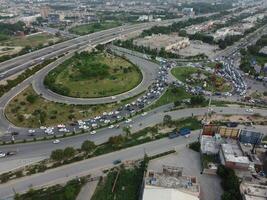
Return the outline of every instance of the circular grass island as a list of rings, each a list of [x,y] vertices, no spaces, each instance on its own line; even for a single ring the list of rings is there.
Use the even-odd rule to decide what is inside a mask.
[[[71,58],[49,72],[47,76],[45,77],[44,82],[47,88],[56,93],[66,96],[81,98],[95,98],[112,96],[126,92],[136,87],[142,80],[142,74],[139,68],[124,58],[107,53],[87,52],[83,52],[79,54],[76,54]]]
[[[180,81],[194,87],[198,86],[201,87],[207,91],[220,92],[227,92],[231,91],[232,87],[230,83],[226,82],[224,78],[217,76],[216,75],[214,80],[213,75],[213,74],[204,70],[198,68],[190,67],[176,67],[178,68],[173,68],[171,71],[172,75]]]

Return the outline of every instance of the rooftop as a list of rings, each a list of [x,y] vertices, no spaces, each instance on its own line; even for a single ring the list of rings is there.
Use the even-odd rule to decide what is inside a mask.
[[[245,200],[266,200],[267,196],[267,186],[262,185],[254,184],[243,182],[242,183],[240,186],[240,190],[243,195],[244,193]]]
[[[237,143],[226,143],[228,144],[223,144],[221,145],[223,154],[224,154],[225,160],[231,162],[235,162],[240,163],[249,164],[249,160],[248,157],[244,156],[242,151],[240,147],[239,147]]]
[[[152,185],[152,187],[168,189],[173,189],[190,194],[192,194],[198,196],[200,189],[196,179],[196,177],[186,176],[182,176],[182,168],[163,165],[163,170],[162,172],[148,171],[145,178],[145,187],[151,188]]]

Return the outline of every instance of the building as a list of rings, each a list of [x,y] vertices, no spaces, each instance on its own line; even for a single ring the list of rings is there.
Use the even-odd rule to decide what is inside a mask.
[[[234,169],[248,170],[249,168],[250,162],[247,156],[244,156],[244,154],[238,143],[234,142],[233,143],[221,144],[221,148],[219,154],[221,162],[221,163],[227,167]]]
[[[143,46],[148,47],[152,49],[157,49],[158,51],[162,49],[162,48],[166,51],[176,52],[177,51],[190,45],[189,39],[185,37],[179,37],[179,36],[175,34],[171,35],[159,34],[153,34],[153,35],[145,37],[146,38],[139,38],[135,40],[134,39],[134,44],[139,46]]]
[[[42,6],[40,9],[40,13],[42,18],[48,18],[49,13],[50,11],[48,6],[46,5],[47,6]]]
[[[263,137],[263,134],[259,132],[252,131],[243,129],[243,130],[240,131],[239,140],[242,143],[246,143],[259,145],[260,144]]]
[[[252,183],[242,182],[240,185],[240,192],[242,196],[243,200],[266,200],[267,198],[267,186],[265,185],[254,184]]]
[[[48,17],[48,23],[51,24],[56,24],[60,23],[60,15],[58,14],[49,14]]]
[[[264,47],[258,52],[265,55],[267,55],[267,46]]]
[[[182,168],[170,166],[163,165],[162,172],[148,171],[147,172],[144,179],[144,188],[142,200],[150,200],[152,199],[155,200],[199,200],[200,191],[200,187],[197,181],[196,177],[186,176],[182,176]]]
[[[189,16],[193,16],[195,13],[193,8],[183,8],[182,11],[183,14]]]

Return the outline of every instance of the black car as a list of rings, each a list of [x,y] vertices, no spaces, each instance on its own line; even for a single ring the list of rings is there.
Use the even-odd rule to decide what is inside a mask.
[[[11,135],[14,136],[19,135],[19,133],[17,132],[12,132]]]
[[[15,151],[9,151],[5,154],[8,156],[16,155],[17,152]]]

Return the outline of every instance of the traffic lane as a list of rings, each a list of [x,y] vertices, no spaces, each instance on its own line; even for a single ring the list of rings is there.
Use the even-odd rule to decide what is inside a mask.
[[[53,52],[81,42],[86,42],[102,36],[106,34],[109,35],[123,34],[127,34],[130,32],[134,32],[134,31],[147,29],[156,25],[167,25],[172,23],[176,21],[183,21],[188,19],[188,17],[183,17],[185,18],[180,18],[176,19],[166,20],[158,22],[153,22],[143,23],[135,25],[125,25],[106,30],[105,30],[76,38],[57,44],[38,50],[18,57],[12,59],[1,63],[1,69],[9,69],[16,66],[24,64],[24,63],[38,58],[46,55]],[[218,13],[213,13],[207,15],[207,14],[196,16],[195,18],[201,17],[205,17],[216,14]]]
[[[134,132],[141,130],[146,127],[150,127],[162,122],[164,115],[169,115],[175,120],[184,118],[192,116],[192,112],[194,116],[203,116],[207,112],[207,108],[200,108],[186,109],[168,112],[164,112],[165,106],[157,110],[151,111],[145,116],[138,116],[134,117],[132,123],[126,123],[124,122],[120,123],[121,127],[120,129],[114,129],[105,128],[98,131],[95,135],[91,135],[88,133],[60,139],[62,141],[58,144],[54,144],[50,141],[37,142],[24,144],[19,144],[3,146],[0,147],[0,151],[4,152],[18,150],[18,154],[13,156],[9,158],[10,160],[30,157],[32,156],[36,157],[41,156],[45,156],[49,157],[50,153],[54,150],[60,148],[64,148],[70,146],[77,148],[79,148],[84,140],[89,140],[94,141],[97,145],[108,141],[108,139],[112,136],[123,134],[123,126],[133,125],[131,131]],[[221,114],[230,114],[228,115],[239,114],[251,115],[254,113],[247,113],[244,108],[224,107],[216,108],[213,108],[214,112]],[[263,116],[267,116],[267,110],[255,109],[255,112],[259,113]],[[3,159],[0,162],[3,163],[7,160]]]
[[[101,156],[79,162],[67,165],[53,169],[27,177],[24,177],[4,184],[0,184],[0,192],[2,198],[6,198],[14,194],[14,190],[19,193],[23,192],[28,191],[29,187],[38,188],[48,185],[53,184],[57,184],[62,183],[77,177],[85,175],[97,170],[109,168],[113,166],[113,161],[119,159],[123,161],[134,160],[143,158],[145,153],[150,156],[165,152],[173,149],[177,146],[185,146],[186,144],[196,140],[198,136],[197,131],[188,138],[182,137],[171,139],[166,138],[152,142],[118,151]]]
[[[160,67],[159,65],[147,60],[142,59],[138,57],[128,54],[123,55],[131,62],[138,66],[142,73],[143,77],[141,83],[137,86],[129,91],[116,95],[108,97],[96,98],[77,98],[66,96],[61,95],[54,92],[50,90],[44,86],[44,78],[50,71],[58,66],[56,64],[50,67],[47,67],[46,70],[39,73],[38,78],[35,78],[33,82],[33,87],[37,94],[42,94],[42,97],[51,101],[70,104],[81,105],[85,104],[88,105],[102,104],[106,103],[110,103],[123,100],[137,95],[141,93],[147,89],[153,82],[157,78],[157,73]],[[116,52],[120,55],[123,53]],[[113,40],[113,37],[109,38]]]

